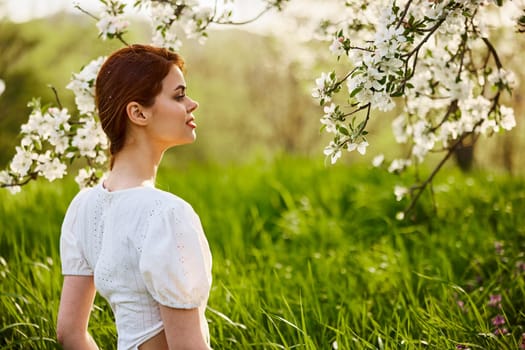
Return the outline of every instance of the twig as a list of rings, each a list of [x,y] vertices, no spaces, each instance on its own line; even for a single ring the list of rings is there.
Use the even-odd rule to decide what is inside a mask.
[[[412,198],[409,204],[403,212],[405,216],[412,210],[419,198],[422,194],[427,185],[431,183],[433,179],[450,157],[454,152],[462,143],[465,138],[473,134],[473,130],[472,132],[464,133],[454,144],[448,151],[444,158],[440,161],[436,167],[425,181],[420,184],[416,185],[411,188],[411,191],[417,191],[415,195]],[[473,128],[474,131],[482,122],[478,122]],[[477,139],[473,141],[474,144]]]
[[[445,121],[447,121],[448,117],[453,113],[455,113],[458,109],[458,101],[459,100],[455,99],[450,104],[444,116],[440,122],[440,123],[430,129],[430,132],[435,132],[438,128],[442,126]]]
[[[409,8],[410,7],[413,0],[409,0],[406,5],[397,25],[396,28],[397,30],[400,27],[403,22],[404,19],[408,12]]]
[[[422,183],[414,187],[410,190],[417,190],[416,194],[412,197],[411,201],[404,211],[404,215],[405,215],[412,210],[419,198],[422,194],[427,185],[432,181],[435,176],[450,157],[461,142],[465,138],[467,134],[464,134],[449,150],[443,159],[439,163],[426,180]]]
[[[358,131],[358,135],[360,135],[364,130],[370,118],[371,107],[371,103],[370,102],[364,107],[367,107],[367,113],[365,119],[362,124],[359,130]]]
[[[53,85],[48,85],[52,90],[54,94],[57,104],[60,109],[64,108],[63,107],[59,98],[58,93],[56,89]]]
[[[98,21],[100,20],[100,19],[89,12],[80,7],[81,6],[77,4],[73,7],[75,8],[82,12],[83,13],[89,16]]]
[[[346,118],[359,112],[360,111],[370,107],[370,103],[363,105],[352,111],[348,113],[344,114],[340,117],[345,118]]]
[[[489,50],[493,57],[495,61],[496,67],[497,65],[498,70],[503,68],[503,66],[499,57],[496,50],[488,38],[483,37],[482,39],[485,44]]]
[[[408,53],[403,55],[403,57],[405,57],[409,58],[421,48],[429,39],[433,34],[441,25],[446,19],[448,17],[444,16],[439,19],[435,25],[428,30],[428,34],[423,38],[413,50]]]
[[[34,172],[27,175],[26,174],[26,179],[21,182],[17,182],[10,184],[0,184],[0,188],[4,188],[18,186],[23,186],[30,182],[32,180],[33,180],[37,179],[38,175],[38,172]]]
[[[272,9],[271,7],[267,7],[254,17],[251,19],[237,22],[235,21],[214,21],[213,19],[213,23],[219,24],[222,25],[243,25],[251,23],[257,20],[264,15],[264,14]]]

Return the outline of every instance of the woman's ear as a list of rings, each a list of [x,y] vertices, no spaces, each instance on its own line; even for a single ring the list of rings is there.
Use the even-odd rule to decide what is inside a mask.
[[[127,104],[126,109],[127,115],[130,121],[134,124],[141,126],[147,125],[149,119],[144,109],[139,103],[135,102],[131,102]]]

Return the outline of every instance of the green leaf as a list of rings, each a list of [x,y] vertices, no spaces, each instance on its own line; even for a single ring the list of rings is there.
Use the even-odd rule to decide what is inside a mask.
[[[360,86],[356,88],[351,92],[350,97],[353,97],[361,91],[364,89],[362,88],[364,87]]]
[[[391,97],[399,97],[403,95],[403,91],[401,90],[399,90],[390,94]]]
[[[338,126],[337,129],[340,133],[346,136],[350,136],[349,132],[346,128],[342,126]]]

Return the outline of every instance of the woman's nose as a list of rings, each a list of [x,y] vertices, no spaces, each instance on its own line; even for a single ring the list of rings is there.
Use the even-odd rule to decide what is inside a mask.
[[[196,110],[199,106],[198,102],[194,100],[193,101],[190,97],[190,101],[188,111],[190,113]]]

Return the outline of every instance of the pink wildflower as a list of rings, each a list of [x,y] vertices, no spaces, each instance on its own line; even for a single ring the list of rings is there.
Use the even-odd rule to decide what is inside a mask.
[[[490,299],[488,303],[489,306],[496,307],[500,307],[501,305],[502,298],[500,294],[493,294],[495,295],[490,295]]]
[[[506,328],[496,328],[494,332],[494,334],[498,336],[499,335],[504,335],[508,334],[508,329]]]
[[[498,327],[504,324],[505,324],[505,320],[503,316],[502,315],[498,315],[493,318],[492,319],[492,324],[496,327]]]

